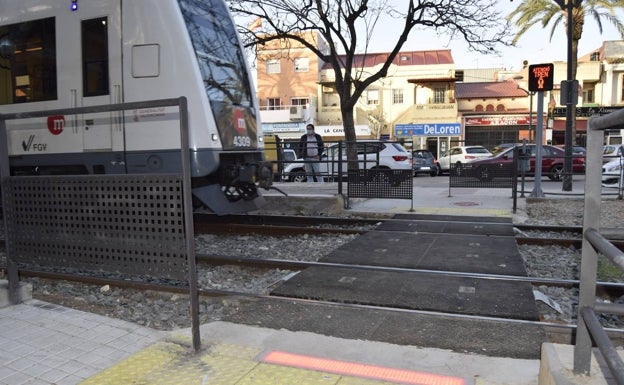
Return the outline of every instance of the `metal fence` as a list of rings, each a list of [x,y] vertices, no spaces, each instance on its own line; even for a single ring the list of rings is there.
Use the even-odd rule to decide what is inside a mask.
[[[129,274],[150,274],[155,277],[178,279],[188,278],[192,321],[193,346],[196,351],[200,350],[199,321],[199,308],[195,256],[189,152],[187,99],[182,97],[174,99],[6,114],[0,115],[0,175],[2,179],[2,195],[10,298],[13,303],[18,302],[19,269],[27,265],[63,267],[67,266],[96,271],[113,271]],[[79,116],[83,114],[146,109],[161,107],[178,107],[182,174],[45,176],[11,176],[7,138],[7,121],[54,116]]]
[[[600,302],[596,300],[597,258],[599,253],[606,257],[624,271],[624,254],[599,233],[600,221],[602,150],[604,135],[603,130],[623,125],[624,119],[624,109],[605,116],[591,117],[588,122],[584,211],[582,251],[579,302],[573,370],[575,374],[589,375],[590,371],[592,351],[594,340],[608,367],[614,379],[618,385],[624,385],[624,364],[603,328],[599,323],[596,313],[602,313],[624,315],[624,305]]]
[[[449,196],[451,196],[451,188],[509,188],[511,192],[513,200],[513,212],[515,213],[517,209],[517,196],[518,176],[520,171],[524,171],[529,158],[520,154],[519,148],[515,148],[512,161],[507,163],[480,163],[476,164],[468,163],[455,163],[450,165],[449,176]],[[523,170],[518,170],[521,165]]]
[[[349,207],[349,198],[407,199],[413,199],[413,168],[405,169],[392,169],[383,163],[379,149],[397,142],[371,140],[351,142],[346,141],[330,142],[325,143],[326,150],[325,155],[320,161],[321,173],[314,178],[322,178],[326,181],[334,181],[338,183],[338,194],[344,196],[345,209]],[[286,152],[293,149],[285,148],[284,143],[275,142],[268,145],[265,150],[274,165],[274,173],[276,180],[295,182],[306,181],[305,164],[310,162],[303,159],[287,159]],[[347,149],[350,144],[357,145],[358,161],[358,170],[348,170]],[[346,181],[346,195],[344,191],[344,185]]]

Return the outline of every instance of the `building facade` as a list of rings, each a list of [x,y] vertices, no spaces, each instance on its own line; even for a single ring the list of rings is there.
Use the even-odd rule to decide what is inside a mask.
[[[555,62],[554,90],[543,94],[544,117],[537,117],[538,95],[528,91],[528,62],[520,72],[510,72],[503,69],[456,69],[450,49],[421,51],[400,52],[391,65],[386,77],[375,82],[362,94],[353,112],[358,138],[371,138],[401,140],[410,148],[427,148],[439,157],[452,145],[481,145],[491,148],[499,144],[525,140],[534,141],[539,119],[542,123],[544,141],[563,145],[566,126],[565,115],[566,109],[560,98],[560,82],[567,77],[567,62]],[[333,69],[300,44],[277,42],[258,51],[258,94],[265,133],[279,135],[283,138],[297,138],[302,135],[308,122],[316,124],[318,132],[329,140],[339,140],[344,138],[339,98],[335,88],[335,75]],[[594,113],[624,107],[624,41],[605,41],[601,47],[578,59],[577,77],[579,84],[576,114],[577,143],[583,145],[587,126],[587,118]],[[369,54],[355,58],[357,70],[362,77],[377,72],[388,57],[388,53]],[[305,37],[323,49],[327,47],[319,36],[310,34]],[[619,129],[610,136],[622,135]]]
[[[289,138],[297,138],[305,132],[305,127],[308,122],[312,123],[316,121],[316,107],[319,78],[323,64],[316,55],[300,42],[293,40],[275,40],[257,48],[257,94],[259,101],[264,133]],[[326,45],[320,35],[311,32],[300,34],[305,40],[312,43],[322,51],[327,50]]]

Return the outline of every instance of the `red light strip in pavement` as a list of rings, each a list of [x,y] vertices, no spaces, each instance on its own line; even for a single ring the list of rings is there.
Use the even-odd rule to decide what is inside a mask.
[[[405,370],[334,360],[320,358],[277,351],[272,351],[265,355],[263,362],[330,373],[393,382],[404,384],[431,385],[466,385],[466,381],[462,378]]]

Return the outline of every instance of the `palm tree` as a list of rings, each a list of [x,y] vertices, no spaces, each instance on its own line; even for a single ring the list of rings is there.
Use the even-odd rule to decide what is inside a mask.
[[[544,29],[551,23],[550,37],[551,41],[558,26],[562,24],[567,28],[567,2],[573,0],[523,0],[518,7],[507,16],[507,20],[519,28],[519,29],[511,43],[515,45],[524,33],[536,24],[540,24]],[[613,25],[624,40],[624,25],[617,17],[615,12],[624,6],[624,0],[575,0],[572,12],[573,23],[572,44],[572,57],[567,59],[571,61],[572,79],[576,79],[578,52],[578,44],[581,38],[586,17],[593,19],[596,23],[602,35],[603,29],[603,22],[607,22]],[[573,119],[572,130],[572,144],[576,143],[576,125]]]

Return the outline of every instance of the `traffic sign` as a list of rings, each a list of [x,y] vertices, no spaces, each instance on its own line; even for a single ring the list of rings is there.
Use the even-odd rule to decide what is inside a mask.
[[[530,65],[528,73],[529,79],[529,91],[536,92],[549,91],[553,89],[554,71],[554,64],[550,63],[544,64]]]

